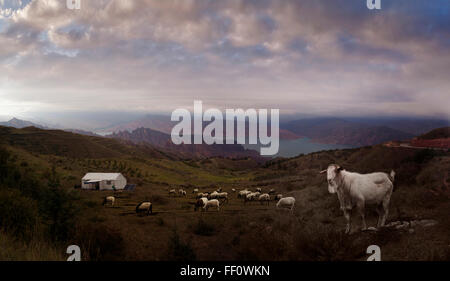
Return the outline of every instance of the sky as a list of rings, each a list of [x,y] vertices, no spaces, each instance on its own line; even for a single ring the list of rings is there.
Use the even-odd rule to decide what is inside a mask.
[[[146,0],[81,0],[81,10],[67,9],[66,0],[0,0],[0,116],[74,116],[88,112],[169,113],[177,108],[192,109],[194,100],[202,100],[205,108],[279,108],[281,114],[299,114],[315,116],[400,116],[450,117],[450,0],[382,0],[382,10],[368,10],[365,0]]]

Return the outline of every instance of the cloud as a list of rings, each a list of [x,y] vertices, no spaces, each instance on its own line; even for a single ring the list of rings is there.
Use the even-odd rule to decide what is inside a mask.
[[[316,114],[374,114],[439,115],[449,116],[448,105],[441,101],[449,99],[450,83],[447,78],[450,65],[450,22],[448,1],[385,1],[381,11],[368,11],[363,0],[246,1],[242,0],[219,1],[207,0],[123,1],[119,0],[83,1],[81,10],[68,10],[64,0],[12,1],[5,0],[0,5],[0,70],[3,76],[0,82],[0,91],[9,101],[34,105],[33,111],[95,110],[101,104],[102,110],[169,111],[181,106],[191,106],[193,99],[201,99],[207,104],[221,108],[230,107],[249,107],[280,108],[282,112]]]

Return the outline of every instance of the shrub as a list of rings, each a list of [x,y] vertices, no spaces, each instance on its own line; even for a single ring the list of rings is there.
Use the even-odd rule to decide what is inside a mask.
[[[191,243],[184,243],[180,238],[176,230],[174,230],[172,235],[169,239],[168,246],[167,259],[171,261],[192,261],[196,260],[196,256],[195,252],[190,244]]]
[[[200,217],[198,221],[195,225],[193,229],[193,232],[198,235],[207,236],[212,236],[215,232],[215,228],[213,224],[206,222],[201,218]]]
[[[314,224],[302,229],[297,232],[298,233],[294,238],[294,248],[293,258],[301,260],[316,261],[348,260],[352,260],[364,253],[363,251],[365,250],[363,246],[359,247],[353,243],[353,238],[342,231],[337,231],[334,226],[324,225],[318,225]]]
[[[80,246],[84,254],[84,258],[93,261],[111,261],[123,259],[125,251],[124,240],[121,234],[118,230],[102,224],[94,223],[90,223],[79,226],[75,238],[75,244]]]
[[[0,227],[6,231],[22,238],[29,238],[37,223],[38,211],[37,204],[33,199],[23,196],[19,191],[10,189],[0,190]]]

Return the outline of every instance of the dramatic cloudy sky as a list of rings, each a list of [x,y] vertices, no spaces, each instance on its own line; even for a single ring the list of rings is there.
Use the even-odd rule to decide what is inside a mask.
[[[207,107],[230,108],[280,108],[282,113],[296,113],[316,115],[405,115],[450,117],[450,0],[382,0],[382,10],[367,10],[366,0],[156,0],[81,0],[81,10],[67,10],[66,0],[0,0],[0,115],[36,115],[52,112],[169,112],[178,107],[192,107],[194,99],[202,100]]]

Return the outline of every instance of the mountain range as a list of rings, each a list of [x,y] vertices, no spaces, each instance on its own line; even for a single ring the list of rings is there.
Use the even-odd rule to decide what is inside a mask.
[[[371,119],[343,118],[311,118],[307,119],[292,120],[280,123],[280,139],[291,140],[306,137],[320,143],[349,145],[354,146],[372,145],[382,143],[393,140],[406,140],[424,133],[436,128],[448,126],[448,120],[430,119],[389,119],[375,118]],[[155,138],[159,137],[156,131],[169,134],[175,122],[170,121],[170,116],[156,115],[148,115],[140,119],[127,123],[111,126],[102,130],[105,132],[116,133],[126,131],[130,132],[138,128],[148,128],[154,130]]]

